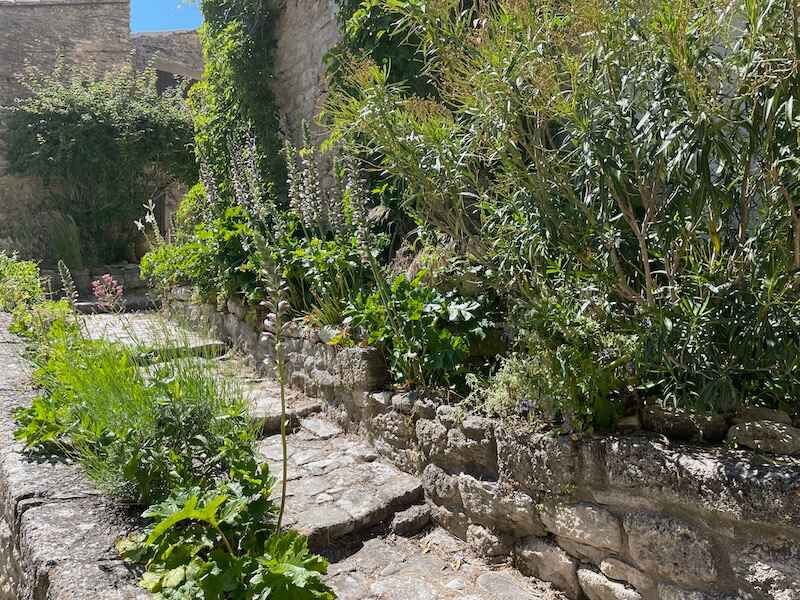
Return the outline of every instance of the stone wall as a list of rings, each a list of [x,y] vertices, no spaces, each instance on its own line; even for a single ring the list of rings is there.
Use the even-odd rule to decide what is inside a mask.
[[[18,83],[17,76],[30,67],[50,72],[60,56],[65,64],[93,66],[100,73],[129,62],[132,48],[129,37],[130,15],[129,0],[0,0],[0,106],[7,105],[26,91]],[[0,156],[3,149],[0,145]]]
[[[18,76],[31,66],[48,73],[59,59],[67,66],[80,66],[100,75],[112,69],[131,64],[138,66],[150,64],[158,71],[160,89],[175,84],[175,75],[190,79],[199,79],[202,74],[202,54],[196,31],[183,31],[137,34],[130,34],[130,0],[0,0],[0,107],[12,104],[15,98],[23,96],[27,90],[18,83]],[[16,251],[26,257],[39,258],[44,256],[48,231],[53,228],[46,214],[53,210],[48,204],[46,190],[35,180],[6,176],[5,145],[3,130],[3,114],[0,110],[0,250]],[[168,205],[165,212],[175,212]]]
[[[203,73],[203,64],[201,44],[197,31],[193,30],[179,31],[137,33],[130,34],[135,52],[135,64],[137,68],[142,69],[149,66],[163,73],[174,75],[191,80],[199,80]]]
[[[325,55],[340,39],[336,18],[336,0],[286,0],[275,24],[275,33],[277,41],[275,52],[275,81],[274,90],[279,108],[285,120],[284,127],[287,134],[299,143],[302,120],[313,125],[327,90],[323,60]],[[318,129],[312,128],[318,140],[321,136]]]
[[[10,315],[0,313],[0,432],[0,600],[144,600],[151,596],[136,586],[137,577],[119,557],[114,548],[115,540],[133,529],[135,523],[87,481],[78,465],[63,461],[32,460],[13,436],[16,426],[12,410],[29,404],[37,392],[30,387],[32,367],[23,357],[26,349],[23,341],[9,334]]]
[[[129,37],[130,17],[129,0],[0,0],[0,107],[12,104],[15,98],[23,96],[26,90],[18,83],[18,76],[31,66],[46,72],[51,71],[59,58],[68,66],[80,65],[93,69],[98,73],[129,63],[132,47]],[[0,111],[0,248],[20,252],[26,256],[39,257],[44,251],[47,224],[40,217],[47,208],[45,204],[46,193],[38,181],[6,176],[5,145],[3,132],[2,111]]]
[[[367,437],[379,453],[410,473],[422,475],[426,496],[437,522],[463,539],[489,560],[512,561],[522,572],[554,583],[570,597],[599,600],[793,600],[800,598],[800,458],[762,456],[753,452],[672,443],[662,436],[642,432],[625,436],[556,436],[531,433],[529,429],[473,415],[405,393],[386,391],[389,376],[378,352],[369,348],[338,349],[326,344],[333,332],[307,332],[291,325],[285,329],[288,375],[293,387],[325,400],[329,411],[342,425]],[[236,344],[259,363],[274,356],[273,340],[259,335],[260,313],[232,300],[223,309],[190,303],[191,295],[184,291],[171,303],[174,311]]]

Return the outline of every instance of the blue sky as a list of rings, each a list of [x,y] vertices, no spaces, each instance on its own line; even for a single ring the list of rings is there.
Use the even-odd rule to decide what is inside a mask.
[[[131,28],[133,32],[158,31],[180,29],[192,29],[198,27],[202,20],[199,8],[196,3],[184,0],[131,0]]]

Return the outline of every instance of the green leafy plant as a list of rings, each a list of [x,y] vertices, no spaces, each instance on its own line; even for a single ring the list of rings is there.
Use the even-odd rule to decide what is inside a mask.
[[[248,217],[240,206],[230,206],[218,217],[197,225],[191,235],[181,237],[173,243],[159,244],[143,257],[141,264],[141,274],[154,286],[164,292],[177,285],[190,284],[195,286],[202,297],[210,299],[225,298],[235,294],[242,295],[254,302],[260,301],[263,293],[259,285],[255,260],[253,231]]]
[[[354,329],[365,331],[368,342],[384,349],[390,358],[390,365],[397,380],[403,384],[429,386],[459,384],[466,370],[471,345],[484,338],[492,323],[485,314],[479,301],[460,297],[453,292],[444,294],[422,284],[426,272],[422,272],[411,280],[402,275],[396,277],[386,291],[358,296],[346,311],[345,324]]]
[[[798,299],[796,280],[800,260],[796,178],[797,8],[792,4],[750,0],[721,8],[717,3],[616,4],[598,0],[570,4],[503,1],[479,4],[450,0],[434,3],[411,1],[384,3],[397,29],[416,41],[436,96],[416,97],[381,65],[365,59],[352,64],[345,83],[334,89],[325,108],[332,130],[331,146],[338,146],[366,172],[375,171],[401,182],[403,208],[425,230],[490,275],[484,282],[508,302],[516,349],[542,366],[545,381],[580,425],[609,424],[622,397],[655,397],[663,403],[724,411],[741,404],[787,406],[798,381],[794,358],[800,330],[794,320]]]
[[[16,416],[21,425],[15,434],[29,449],[40,452],[57,444],[64,455],[77,459],[96,483],[111,494],[130,502],[146,504],[163,499],[174,488],[195,485],[210,486],[237,465],[250,464],[255,436],[245,401],[235,384],[221,378],[200,361],[186,359],[153,366],[144,371],[136,353],[108,343],[85,340],[73,331],[60,330],[52,333],[48,344],[37,356],[36,380],[45,392],[31,407],[18,410]]]
[[[45,292],[37,263],[30,261],[23,261],[12,255],[0,253],[0,310],[12,311],[18,307],[30,307],[44,300]]]
[[[294,532],[274,532],[275,507],[270,498],[272,480],[264,469],[253,473],[244,473],[235,481],[207,491],[196,488],[178,492],[163,502],[149,508],[143,515],[153,523],[146,532],[119,541],[117,547],[122,557],[148,565],[141,584],[159,599],[264,599],[333,600],[335,596],[320,578],[327,571],[327,563],[321,558],[309,553],[306,540]]]
[[[112,72],[102,77],[60,64],[52,74],[29,71],[23,81],[30,94],[12,107],[9,122],[9,168],[12,173],[41,177],[47,186],[55,208],[74,220],[81,237],[81,252],[88,263],[96,263],[101,256],[105,263],[129,259],[136,233],[132,225],[134,216],[146,199],[155,198],[176,181],[187,183],[196,179],[196,168],[191,149],[193,129],[180,89],[161,95],[156,88],[156,73],[151,70],[137,72],[132,67]],[[62,237],[68,232],[53,230],[56,253],[69,240]],[[68,256],[54,256],[73,262],[70,266],[76,268],[78,264],[72,250]]]

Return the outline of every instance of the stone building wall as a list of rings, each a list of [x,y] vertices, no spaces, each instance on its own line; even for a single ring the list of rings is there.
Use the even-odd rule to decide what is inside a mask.
[[[139,70],[149,66],[159,72],[197,81],[203,76],[203,66],[202,51],[198,33],[194,30],[185,30],[181,31],[153,32],[136,33],[130,34],[135,53],[135,65]]]
[[[336,15],[336,0],[286,0],[275,24],[277,44],[275,51],[275,79],[274,90],[279,108],[284,119],[284,130],[295,142],[299,140],[303,120],[310,124],[318,142],[322,136],[319,129],[313,126],[327,90],[323,57],[340,39]]]
[[[100,73],[129,62],[132,49],[130,38],[130,0],[0,0],[0,105],[7,105],[26,91],[18,83],[17,76],[30,67],[51,71],[60,55],[65,64],[93,66]],[[0,136],[0,156],[2,153],[2,136]]]
[[[130,0],[0,0],[0,107],[11,105],[15,98],[25,95],[25,89],[18,83],[18,76],[31,67],[47,72],[52,70],[60,58],[66,66],[80,65],[94,70],[99,74],[130,62],[132,47],[130,40]],[[46,243],[43,222],[47,212],[44,190],[39,182],[30,178],[11,177],[6,174],[5,147],[3,131],[3,114],[0,110],[0,250],[18,251],[27,256],[42,256]]]
[[[297,326],[283,328],[287,373],[292,387],[324,400],[329,414],[345,427],[368,438],[379,453],[405,471],[420,476],[435,522],[463,539],[487,560],[510,561],[523,573],[551,582],[574,600],[792,600],[800,598],[800,458],[674,442],[661,435],[641,431],[627,435],[594,435],[574,436],[536,433],[521,425],[480,417],[409,393],[386,390],[389,378],[381,356],[374,348],[336,348],[326,343],[336,332],[304,330]],[[191,294],[181,293],[171,305],[172,310],[240,347],[269,373],[274,360],[274,337],[259,335],[262,314],[231,299],[224,308],[190,304]]]

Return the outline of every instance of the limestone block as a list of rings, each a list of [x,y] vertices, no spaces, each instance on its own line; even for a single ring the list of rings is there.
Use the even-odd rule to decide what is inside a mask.
[[[415,429],[411,418],[394,411],[390,411],[383,414],[379,414],[365,420],[366,425],[376,449],[380,454],[392,462],[402,470],[408,473],[417,474],[421,468],[422,460],[420,452],[416,449],[415,438]]]
[[[738,578],[748,587],[758,592],[767,598],[778,600],[795,600],[800,598],[800,549],[795,541],[773,539],[769,545],[765,543],[748,544],[736,549],[732,562],[732,566]]]
[[[336,387],[338,383],[335,377],[325,370],[314,369],[310,371],[310,377],[319,391],[319,396],[327,402],[332,404],[335,399],[335,395]]]
[[[677,440],[717,442],[723,440],[728,427],[724,417],[720,415],[710,415],[687,409],[668,409],[655,405],[645,406],[642,412],[642,420],[644,428]]]
[[[624,526],[627,533],[631,557],[634,561],[645,573],[659,576],[679,583],[694,584],[699,583],[704,584],[716,582],[718,574],[713,555],[711,542],[685,523],[676,519],[648,513],[636,513],[628,515],[624,518]]]
[[[463,505],[459,489],[459,483],[457,477],[448,474],[443,470],[435,465],[431,464],[424,468],[422,477],[423,487],[427,497],[435,503],[446,507],[449,509],[462,509]]]
[[[393,395],[391,400],[392,408],[396,411],[405,415],[412,415],[413,408],[417,397],[416,392],[406,392],[408,393],[397,394]]]
[[[415,428],[411,418],[395,411],[391,411],[386,413],[377,415],[373,417],[369,425],[374,436],[395,449],[408,449],[414,447],[415,435]]]
[[[375,348],[347,348],[339,352],[337,357],[336,374],[341,383],[353,390],[366,391],[378,391],[389,385],[389,374],[382,354]]]
[[[615,558],[609,558],[603,560],[600,565],[601,572],[609,578],[616,581],[621,581],[627,583],[633,587],[638,591],[645,592],[653,588],[653,581],[636,568]]]
[[[658,600],[749,600],[749,596],[737,596],[718,593],[707,592],[693,589],[686,589],[676,586],[668,584],[661,584],[658,588]]]
[[[431,518],[431,511],[429,506],[425,505],[415,505],[403,511],[396,513],[391,523],[390,528],[393,533],[408,537],[416,534],[429,525]]]
[[[505,477],[515,481],[535,499],[540,497],[569,496],[574,491],[577,481],[579,458],[577,450],[571,440],[564,436],[555,437],[543,434],[523,434],[512,429],[498,425],[495,429],[499,469]]]
[[[552,583],[570,598],[576,600],[581,597],[581,588],[577,576],[577,562],[560,548],[539,538],[531,537],[519,542],[514,549],[516,567],[523,573]]]
[[[368,397],[368,404],[371,414],[376,415],[382,414],[390,410],[391,410],[393,393],[390,391],[380,391],[376,392],[370,393]]]
[[[441,527],[451,534],[463,540],[466,540],[469,521],[466,515],[462,512],[458,510],[449,510],[442,506],[433,505],[431,508],[431,515],[433,522]]]
[[[436,411],[436,404],[431,398],[420,398],[415,401],[412,411],[412,416],[415,420],[422,419],[434,419]]]
[[[557,544],[571,555],[579,559],[583,562],[599,565],[612,554],[610,550],[582,544],[571,539],[556,536],[555,540]]]
[[[480,525],[470,524],[467,529],[467,543],[476,554],[490,561],[493,559],[505,559],[512,553],[512,547],[509,536],[505,535],[499,535]]]
[[[770,421],[787,425],[792,425],[792,418],[786,412],[764,407],[747,407],[739,410],[731,421],[734,425],[738,424],[759,421]]]
[[[449,427],[437,418],[437,420],[419,419],[416,424],[417,439],[420,449],[428,460],[452,473],[466,473],[487,479],[496,479],[498,472],[496,445],[492,428],[482,429],[464,429],[460,427]]]
[[[506,493],[500,490],[497,483],[480,481],[468,475],[461,475],[458,479],[458,485],[465,511],[472,521],[488,526],[498,531],[505,532],[519,538],[531,536],[543,536],[545,532],[536,507],[532,499],[526,494],[516,491]]]
[[[612,581],[603,575],[587,569],[579,569],[577,575],[582,589],[590,600],[641,600],[642,595],[620,583]]]
[[[800,454],[800,429],[785,424],[772,421],[758,421],[743,423],[733,426],[728,433],[728,442],[751,449],[777,454],[796,455]]]
[[[750,452],[680,446],[651,438],[610,436],[598,442],[597,457],[590,465],[605,475],[610,491],[594,485],[591,490],[595,498],[604,503],[611,502],[620,505],[639,503],[643,508],[630,507],[631,512],[656,511],[661,502],[689,506],[695,509],[709,511],[733,520],[748,520],[784,526],[800,527],[800,470],[797,459],[776,457],[768,462]],[[566,461],[556,461],[554,449],[528,468],[527,472],[555,463],[574,472],[578,468]],[[552,467],[553,479],[569,479]],[[501,461],[510,462],[513,458],[506,459],[507,453],[501,445]],[[527,476],[538,482],[542,477],[535,472]],[[525,464],[515,468],[522,474],[526,473]]]
[[[542,505],[541,510],[541,519],[547,529],[558,536],[571,539],[582,544],[608,549],[617,552],[621,550],[622,544],[622,537],[620,523],[618,519],[608,511],[598,506],[588,504],[570,505],[553,503]]]

